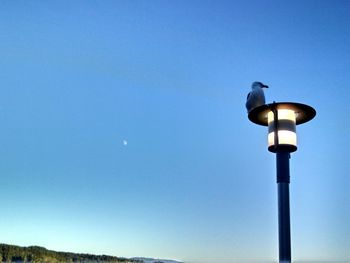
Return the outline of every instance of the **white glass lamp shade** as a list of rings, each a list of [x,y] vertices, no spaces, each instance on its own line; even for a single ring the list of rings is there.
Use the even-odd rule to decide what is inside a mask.
[[[278,109],[275,113],[272,111],[268,112],[268,150],[272,152],[283,151],[294,152],[297,148],[296,123],[296,116],[294,111],[289,109]],[[275,119],[277,117],[277,124]],[[278,116],[275,116],[276,112]],[[277,138],[275,137],[277,133]]]

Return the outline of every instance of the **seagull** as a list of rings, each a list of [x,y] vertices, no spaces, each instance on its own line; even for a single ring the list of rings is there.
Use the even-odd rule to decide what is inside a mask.
[[[251,110],[252,110],[257,107],[265,104],[265,99],[264,92],[262,88],[268,88],[268,86],[260,82],[253,82],[252,86],[252,90],[247,96],[246,106],[248,114]]]

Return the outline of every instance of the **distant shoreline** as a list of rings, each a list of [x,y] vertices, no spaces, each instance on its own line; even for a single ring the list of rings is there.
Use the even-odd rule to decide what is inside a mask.
[[[132,259],[121,257],[112,256],[104,255],[97,255],[85,253],[61,252],[46,249],[46,248],[38,246],[33,246],[23,247],[15,245],[0,244],[0,262],[5,263],[34,263],[38,262],[43,263],[59,263],[63,262],[86,263],[94,262],[103,263],[144,263],[144,261],[136,259]]]
[[[138,257],[128,258],[113,256],[103,255],[97,255],[85,253],[62,252],[60,251],[49,250],[43,247],[37,246],[29,246],[27,247],[0,243],[0,262],[3,263],[65,263],[73,262],[76,263],[184,263],[177,261],[173,260],[157,259],[142,257]]]

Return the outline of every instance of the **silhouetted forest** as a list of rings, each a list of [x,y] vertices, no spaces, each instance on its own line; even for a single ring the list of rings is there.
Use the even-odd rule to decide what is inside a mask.
[[[0,244],[0,262],[7,263],[30,263],[57,263],[61,262],[90,263],[94,262],[95,263],[121,263],[119,262],[128,263],[140,263],[143,261],[130,259],[104,255],[80,254],[75,253],[63,252],[59,252],[48,250],[45,248],[37,246],[23,247],[11,245],[4,244]]]

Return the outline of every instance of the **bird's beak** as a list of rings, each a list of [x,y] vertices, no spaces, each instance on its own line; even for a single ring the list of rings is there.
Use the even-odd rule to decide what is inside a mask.
[[[269,88],[269,86],[267,85],[262,85],[263,88]]]

